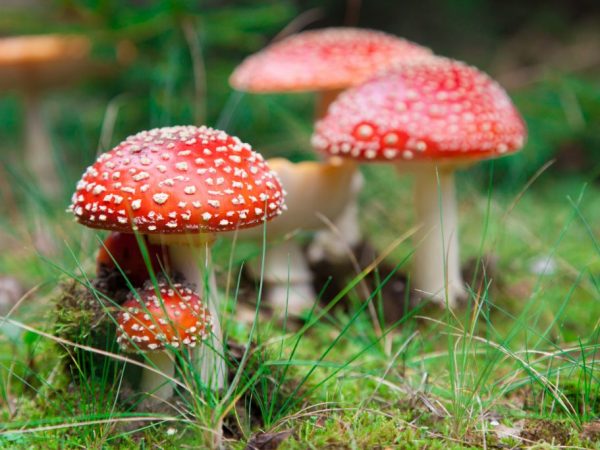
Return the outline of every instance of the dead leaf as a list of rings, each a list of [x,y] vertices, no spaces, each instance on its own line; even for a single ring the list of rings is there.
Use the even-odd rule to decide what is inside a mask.
[[[293,430],[289,429],[280,432],[274,433],[259,433],[253,436],[250,440],[244,450],[276,450],[282,442],[293,434]]]

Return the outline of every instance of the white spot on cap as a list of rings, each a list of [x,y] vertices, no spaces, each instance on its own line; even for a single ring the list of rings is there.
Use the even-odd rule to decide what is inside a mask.
[[[168,200],[169,196],[169,194],[165,193],[157,193],[153,195],[153,200],[158,204],[163,204]]]
[[[362,138],[368,138],[372,136],[374,132],[374,130],[372,126],[368,124],[363,124],[359,126],[357,130],[357,134]]]

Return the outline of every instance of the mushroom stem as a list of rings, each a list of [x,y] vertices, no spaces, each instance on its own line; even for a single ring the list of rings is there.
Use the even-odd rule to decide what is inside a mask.
[[[309,261],[314,262],[325,260],[335,263],[340,263],[348,260],[349,253],[360,244],[362,237],[358,219],[359,213],[358,197],[364,184],[364,177],[360,171],[356,170],[352,177],[348,198],[345,207],[328,228],[317,232],[307,251]]]
[[[430,298],[438,304],[447,304],[449,308],[455,308],[458,299],[466,298],[467,294],[460,270],[457,209],[454,175],[454,168],[448,168],[432,165],[427,165],[415,170],[415,206],[417,223],[420,227],[415,234],[416,247],[414,257],[413,287],[425,298]]]
[[[155,399],[160,400],[168,400],[173,394],[173,385],[169,378],[173,378],[175,374],[175,365],[168,351],[162,351],[145,352],[145,363],[161,372],[160,374],[144,368],[141,376],[140,387],[141,391],[148,393]]]
[[[52,148],[49,136],[45,127],[41,112],[41,105],[39,93],[34,89],[30,88],[25,90],[24,95],[25,123],[25,154],[24,156],[26,165],[38,181],[40,186],[44,193],[50,197],[55,197],[60,191],[60,183],[55,170],[54,162],[52,158]]]
[[[265,252],[264,273],[264,280],[268,286],[266,301],[279,313],[287,312],[288,314],[299,315],[312,307],[316,295],[312,286],[313,278],[299,243],[293,237],[281,242],[271,243]],[[255,265],[251,267],[253,278],[259,279],[261,275],[260,268]]]
[[[224,388],[227,369],[224,354],[223,335],[220,323],[219,308],[219,300],[214,273],[212,268],[210,248],[212,240],[198,246],[186,244],[169,244],[169,255],[173,270],[182,274],[187,282],[194,284],[203,298],[207,303],[212,319],[212,333],[201,345],[197,352],[196,357],[200,359],[199,367],[201,378],[209,389],[218,390]]]
[[[330,105],[338,96],[342,91],[341,89],[335,89],[331,90],[318,91],[317,98],[315,112],[315,119],[319,119],[325,116]]]

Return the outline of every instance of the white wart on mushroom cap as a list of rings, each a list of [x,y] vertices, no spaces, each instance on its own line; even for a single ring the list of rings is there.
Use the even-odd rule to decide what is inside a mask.
[[[329,155],[353,158],[363,162],[396,160],[407,162],[415,161],[461,162],[500,156],[519,150],[523,145],[526,134],[524,122],[505,91],[488,76],[475,68],[443,57],[398,67],[342,94],[331,106],[327,115],[317,123],[312,142],[316,149]]]
[[[187,347],[193,348],[210,334],[212,323],[212,318],[199,297],[194,291],[180,284],[170,285],[162,281],[158,285],[159,297],[152,284],[137,292],[137,296],[131,293],[117,316],[117,341],[123,350],[128,352],[145,351],[157,351],[164,350],[168,344],[172,348]]]
[[[280,214],[284,207],[284,194],[276,175],[269,168],[261,155],[253,151],[250,145],[221,131],[206,127],[176,126],[141,132],[128,138],[112,150],[101,155],[95,163],[86,170],[72,198],[71,210],[77,221],[89,227],[126,232],[138,231],[145,234],[185,234],[227,231],[255,226]]]
[[[365,29],[339,27],[301,32],[288,37],[245,59],[230,77],[230,84],[236,89],[255,93],[303,91],[318,91],[343,89],[364,81],[379,71],[410,60],[433,57],[431,50],[414,43],[386,33]]]

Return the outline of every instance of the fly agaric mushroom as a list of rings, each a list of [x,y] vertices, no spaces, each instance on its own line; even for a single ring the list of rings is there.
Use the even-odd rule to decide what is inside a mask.
[[[117,341],[123,351],[131,353],[138,352],[145,353],[147,362],[159,372],[147,369],[143,369],[140,385],[141,390],[160,400],[166,400],[173,395],[173,385],[166,379],[175,377],[175,366],[170,349],[191,349],[208,337],[211,329],[211,316],[204,306],[198,294],[180,284],[171,285],[162,280],[155,288],[150,282],[136,294],[130,293],[117,316]]]
[[[253,151],[249,145],[221,131],[206,127],[176,126],[143,131],[128,138],[112,150],[99,156],[96,162],[88,168],[79,182],[70,207],[77,221],[89,227],[129,233],[135,231],[148,236],[150,243],[158,243],[168,247],[169,259],[173,270],[182,274],[188,282],[203,290],[213,321],[213,337],[203,358],[202,376],[205,381],[217,389],[224,385],[226,369],[222,354],[222,337],[218,312],[218,300],[210,259],[210,250],[216,233],[258,226],[280,214],[284,207],[284,194],[276,175],[269,168],[260,154]]]
[[[54,196],[59,192],[60,183],[54,168],[51,144],[42,119],[40,98],[44,90],[51,86],[64,84],[80,76],[81,71],[89,64],[90,41],[85,37],[81,36],[40,35],[36,36],[4,37],[0,39],[0,89],[16,89],[24,96],[25,116],[25,158],[26,164],[38,181],[45,193]]]
[[[316,91],[318,95],[316,113],[317,119],[325,114],[329,105],[342,90],[362,82],[380,71],[401,63],[424,58],[431,58],[433,53],[429,49],[386,33],[370,30],[344,27],[307,31],[284,38],[248,58],[236,68],[230,78],[230,84],[237,90],[255,93],[275,93]],[[317,223],[310,228],[301,221],[295,222],[292,227],[277,236],[271,228],[271,237],[278,237],[298,229],[322,229],[324,225],[322,218],[325,209],[336,215],[324,214],[328,219],[334,222],[338,233],[327,230],[319,231],[309,249],[309,257],[315,261],[321,259],[340,260],[346,258],[347,248],[353,248],[360,242],[361,236],[357,218],[358,212],[357,197],[364,182],[353,161],[333,158],[322,164],[322,170],[315,170],[314,162],[300,162],[285,167],[285,172],[279,173],[282,183],[288,194],[286,202],[289,209],[288,217],[296,211],[305,211],[307,205],[314,207],[309,216],[302,216],[312,223],[319,216]],[[265,276],[271,288],[267,298],[273,303],[284,303],[289,285],[288,311],[298,312],[310,305],[315,296],[311,283],[311,275],[298,244],[287,239],[284,248],[271,247],[267,253],[267,264]],[[344,190],[347,195],[330,198],[325,192],[319,201],[311,203],[304,195],[305,186],[325,184],[321,177],[331,177],[339,183],[338,191]],[[339,242],[342,235],[344,244],[331,246],[331,242]],[[288,269],[288,257],[295,264]],[[289,222],[285,218],[277,220]],[[343,203],[336,205],[335,200]]]
[[[96,273],[99,278],[108,272],[120,269],[129,280],[133,286],[141,286],[145,281],[150,279],[149,269],[144,259],[142,252],[135,234],[116,232],[112,232],[103,242],[99,249],[96,261]],[[166,262],[163,254],[162,249],[159,245],[150,244],[146,236],[142,237],[147,252],[152,269],[156,275],[161,272],[161,260],[163,267]]]
[[[439,58],[396,68],[342,94],[331,106],[327,115],[318,123],[312,140],[315,148],[329,155],[350,158],[364,162],[394,162],[399,171],[412,173],[415,177],[415,204],[417,220],[421,226],[415,239],[418,243],[415,253],[413,283],[424,295],[442,303],[446,300],[450,308],[455,306],[457,298],[467,296],[460,270],[459,257],[457,212],[454,181],[454,170],[473,164],[479,160],[500,157],[521,149],[527,134],[523,120],[506,93],[495,81],[475,68],[451,59]]]
[[[255,93],[318,92],[316,116],[321,117],[325,114],[329,105],[342,90],[365,81],[376,73],[407,61],[431,57],[431,50],[411,42],[383,32],[365,29],[340,27],[306,31],[292,35],[274,43],[257,53],[245,59],[236,69],[230,77],[230,84],[237,90]]]

